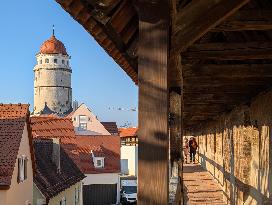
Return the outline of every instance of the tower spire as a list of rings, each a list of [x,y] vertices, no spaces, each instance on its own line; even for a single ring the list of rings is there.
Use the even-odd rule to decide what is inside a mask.
[[[53,23],[53,36],[55,36],[55,27]]]

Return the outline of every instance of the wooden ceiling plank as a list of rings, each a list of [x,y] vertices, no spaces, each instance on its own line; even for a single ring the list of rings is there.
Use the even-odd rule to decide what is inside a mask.
[[[211,76],[213,77],[200,77],[188,78],[184,78],[184,85],[192,85],[199,86],[201,85],[213,87],[220,85],[231,85],[235,86],[244,85],[260,85],[264,84],[268,82],[268,84],[272,84],[272,78],[268,76],[269,77],[263,77],[259,78],[255,77],[242,78],[238,77],[237,78],[231,77],[233,78],[223,77],[215,77]]]
[[[221,25],[215,28],[211,29],[212,32],[229,31],[238,31],[255,30],[271,30],[272,28],[272,21],[270,20],[268,21],[232,21],[224,23]]]
[[[261,59],[272,59],[272,42],[245,42],[243,43],[211,43],[199,44],[195,44],[189,48],[187,52],[182,53],[182,59],[195,59],[218,60],[245,60],[256,59],[254,60]]]
[[[231,84],[227,85],[221,85],[217,86],[213,85],[205,86],[200,86],[196,84],[196,85],[190,84],[192,85],[185,85],[183,91],[185,97],[187,93],[188,94],[220,94],[218,93],[228,94],[232,93],[233,94],[239,94],[248,96],[251,94],[249,93],[254,94],[254,92],[258,92],[264,89],[265,86],[263,85],[243,85],[235,86]]]
[[[183,74],[184,78],[197,77],[212,77],[210,76],[217,77],[241,78],[256,77],[272,77],[272,64],[232,64],[226,65],[206,64],[195,64],[197,65],[192,65],[188,66],[184,65],[183,68]]]
[[[249,2],[249,0],[207,0],[203,1],[193,1],[189,4],[180,12],[177,15],[175,27],[175,31],[171,41],[172,45],[172,52],[178,54],[184,51],[197,40],[202,36],[225,20],[227,18],[236,12],[236,11]]]
[[[117,11],[115,13],[110,20],[110,23],[117,33],[120,34],[121,32],[130,21],[136,13],[134,8],[130,1],[126,0],[121,4],[121,5]]]
[[[271,30],[272,28],[272,10],[260,10],[253,9],[249,10],[240,10],[221,24],[214,28],[210,30],[214,32],[227,31],[233,31],[254,30]]]

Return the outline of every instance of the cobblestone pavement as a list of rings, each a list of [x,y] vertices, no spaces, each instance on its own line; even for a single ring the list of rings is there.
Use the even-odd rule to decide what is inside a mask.
[[[209,173],[210,172],[205,171],[199,164],[184,164],[184,170],[183,174],[184,184],[184,191],[185,205],[225,205],[227,204],[223,202],[223,192],[220,187],[220,186],[212,177]]]

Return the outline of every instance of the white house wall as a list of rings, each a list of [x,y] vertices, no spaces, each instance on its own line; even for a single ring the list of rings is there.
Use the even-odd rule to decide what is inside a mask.
[[[128,146],[122,145],[121,148],[121,160],[123,159],[127,159],[128,161],[128,174],[132,176],[137,176],[138,168],[138,146]]]

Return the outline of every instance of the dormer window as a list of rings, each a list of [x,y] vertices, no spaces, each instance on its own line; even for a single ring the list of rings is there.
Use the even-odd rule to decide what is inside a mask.
[[[104,168],[104,158],[102,157],[95,157],[94,162],[95,169],[96,168]]]

